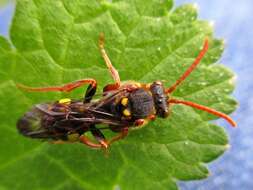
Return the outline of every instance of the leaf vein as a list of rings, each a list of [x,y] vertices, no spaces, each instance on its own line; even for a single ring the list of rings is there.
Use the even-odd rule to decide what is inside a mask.
[[[16,156],[15,158],[10,160],[6,162],[0,166],[0,170],[2,170],[8,167],[13,165],[15,163],[31,155],[31,152],[33,156],[40,152],[39,150],[41,150],[44,146],[44,144],[43,144],[41,145],[40,145],[30,150],[25,152],[20,155]]]
[[[184,48],[184,45],[188,44],[186,43],[191,43],[191,41],[192,41],[196,38],[201,35],[204,35],[201,33],[197,33],[195,34],[190,38],[184,41],[182,45],[181,43],[181,45],[177,47],[173,50],[164,58],[159,62],[150,68],[148,72],[146,72],[142,77],[141,75],[140,80],[143,80],[144,77],[152,72],[153,72],[154,69],[162,64],[163,64],[164,61],[170,56],[177,51],[182,48]]]
[[[59,160],[57,160],[53,157],[47,153],[46,152],[45,157],[50,161],[51,161],[65,172],[65,174],[75,181],[81,186],[84,188],[82,189],[94,189],[93,186],[92,186],[88,183],[84,181],[77,175],[73,172],[67,167],[66,166],[66,165]]]

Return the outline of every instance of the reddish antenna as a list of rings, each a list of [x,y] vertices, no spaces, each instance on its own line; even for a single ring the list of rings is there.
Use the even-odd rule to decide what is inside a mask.
[[[221,112],[215,110],[211,108],[201,105],[188,101],[183,100],[171,99],[167,101],[169,102],[167,103],[172,104],[183,104],[197,109],[202,110],[211,114],[219,117],[224,119],[228,122],[234,127],[236,127],[237,123],[232,120],[232,118],[231,118],[227,115]]]
[[[189,106],[206,112],[224,119],[228,122],[234,127],[236,127],[236,122],[235,122],[227,115],[221,112],[217,111],[213,109],[193,102],[182,100],[173,99],[169,99],[168,102],[168,104],[181,104]],[[208,38],[206,38],[202,49],[199,54],[195,60],[192,64],[184,73],[172,86],[165,90],[166,94],[170,94],[176,90],[177,86],[181,84],[190,74],[196,67],[200,62],[206,53],[209,45]]]
[[[177,86],[181,84],[190,74],[196,67],[200,62],[202,58],[203,58],[206,53],[208,49],[209,44],[208,42],[208,38],[206,37],[203,48],[202,49],[199,54],[195,60],[192,64],[185,72],[172,86],[165,90],[165,91],[167,94],[171,93],[176,90]]]

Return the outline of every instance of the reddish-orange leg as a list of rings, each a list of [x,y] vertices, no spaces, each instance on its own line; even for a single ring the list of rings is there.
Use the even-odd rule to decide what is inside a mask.
[[[99,42],[99,46],[101,54],[111,74],[111,75],[115,82],[114,84],[109,84],[104,87],[104,92],[112,90],[115,90],[119,88],[121,83],[120,80],[120,78],[118,72],[113,66],[104,48],[104,42],[105,42],[104,38],[104,34],[102,32],[100,35]]]
[[[137,119],[134,123],[134,124],[136,127],[140,127],[144,125],[150,121],[151,121],[155,120],[156,116],[156,115],[153,114],[149,116],[145,119]]]
[[[69,92],[75,89],[76,88],[80,87],[86,84],[90,84],[93,88],[96,88],[97,83],[96,80],[92,79],[83,79],[81,80],[80,80],[65,84],[62,86],[43,87],[36,88],[25,86],[21,84],[17,84],[18,87],[28,91],[43,92],[57,91],[64,92]]]
[[[102,144],[99,144],[95,143],[87,137],[85,135],[81,135],[79,138],[80,142],[81,142],[86,145],[92,148],[94,148],[98,149],[102,148]]]
[[[108,141],[108,145],[112,144],[114,142],[124,138],[128,135],[129,130],[128,127],[126,127],[122,129],[120,133],[120,134],[117,135],[112,138]]]
[[[99,143],[100,145],[101,143],[102,148],[108,149],[106,148],[108,148],[108,144],[105,138],[105,137],[101,131],[94,126],[96,125],[91,125],[90,128],[90,130],[92,134]]]
[[[112,143],[121,139],[122,139],[128,135],[128,128],[126,127],[121,130],[120,134],[117,135],[113,137],[108,141],[107,141],[99,135],[96,135],[95,133],[95,138],[98,140],[99,144],[97,143],[95,143],[90,139],[86,136],[84,134],[80,136],[80,142],[81,142],[86,145],[92,148],[99,149],[103,148],[105,149],[109,148],[109,147]]]
[[[199,54],[195,60],[192,64],[171,87],[165,90],[166,93],[168,94],[172,94],[176,89],[191,73],[197,66],[206,53],[208,49],[208,39],[206,38],[202,49]],[[236,123],[227,115],[221,112],[215,110],[211,108],[188,101],[173,99],[169,99],[168,102],[168,104],[181,104],[185,105],[201,110],[209,113],[222,118],[229,122],[234,128],[236,125]]]
[[[90,84],[91,86],[91,88],[87,90],[89,91],[95,91],[92,89],[96,88],[97,82],[96,84],[96,80],[92,79],[84,79],[76,81],[69,83],[68,83],[62,86],[43,87],[35,88],[26,86],[21,84],[17,84],[18,87],[24,89],[28,91],[45,92],[54,91],[69,92],[85,84]],[[115,90],[119,88],[121,83],[119,75],[117,71],[113,66],[104,48],[104,35],[102,32],[100,35],[99,42],[99,46],[101,54],[111,74],[111,75],[115,82],[114,84],[110,84],[105,87],[106,90]]]
[[[79,138],[81,142],[87,145],[92,148],[102,148],[107,149],[109,147],[108,143],[105,138],[103,134],[100,130],[95,127],[95,125],[91,125],[90,128],[90,130],[95,139],[99,142],[99,144],[95,143],[86,136],[84,134],[79,137],[81,138]]]

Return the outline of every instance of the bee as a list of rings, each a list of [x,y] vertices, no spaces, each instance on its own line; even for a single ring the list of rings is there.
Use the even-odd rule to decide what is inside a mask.
[[[40,92],[50,92],[54,91],[65,92],[69,92],[84,85],[88,85],[83,99],[79,100],[63,99],[53,102],[37,104],[33,107],[18,120],[17,127],[20,133],[28,137],[48,140],[54,142],[80,142],[92,148],[106,149],[114,142],[126,137],[130,128],[137,128],[143,126],[157,117],[166,118],[170,115],[170,107],[175,104],[180,104],[204,111],[224,119],[234,127],[237,125],[228,115],[205,106],[189,101],[173,98],[172,94],[177,88],[191,73],[201,61],[208,49],[208,38],[205,39],[203,47],[194,61],[173,85],[167,88],[164,85],[161,81],[155,81],[151,83],[141,83],[134,81],[121,82],[118,72],[113,66],[108,56],[104,47],[104,35],[100,33],[99,44],[100,52],[115,83],[105,85],[102,95],[100,99],[93,100],[97,87],[97,81],[94,79],[83,79],[59,86],[37,88],[29,87],[19,84],[16,85],[22,89],[29,91]],[[106,138],[102,131],[106,129],[118,133],[109,139]],[[86,133],[90,131],[94,139],[89,138]]]

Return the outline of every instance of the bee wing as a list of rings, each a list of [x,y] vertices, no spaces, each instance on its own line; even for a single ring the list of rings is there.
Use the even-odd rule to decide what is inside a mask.
[[[60,112],[52,111],[51,109],[53,105],[54,104],[50,104],[51,103],[47,104],[39,104],[35,105],[36,108],[46,114],[52,116],[63,116],[67,114],[64,112]]]
[[[119,97],[121,97],[123,96],[127,93],[126,89],[122,89],[114,91],[108,93],[98,101],[96,106],[95,108],[97,109],[103,106],[104,105],[109,103],[115,100]]]
[[[73,119],[68,119],[69,122],[74,121],[79,121],[85,123],[86,125],[93,124],[100,124],[115,125],[120,126],[123,124],[119,121],[110,119],[98,118],[71,118]]]
[[[34,138],[49,138],[52,134],[53,136],[53,132],[49,130],[50,126],[54,124],[58,117],[56,116],[64,116],[67,114],[65,113],[51,111],[51,109],[53,105],[53,103],[43,103],[45,104],[40,104],[36,105],[29,110],[29,111],[24,114],[24,116],[19,119],[17,123],[17,128],[21,134]]]
[[[25,135],[30,137],[32,138],[47,139],[54,139],[58,137],[60,137],[63,135],[61,134],[51,133],[47,130],[43,129],[36,131],[31,131],[26,133]]]

